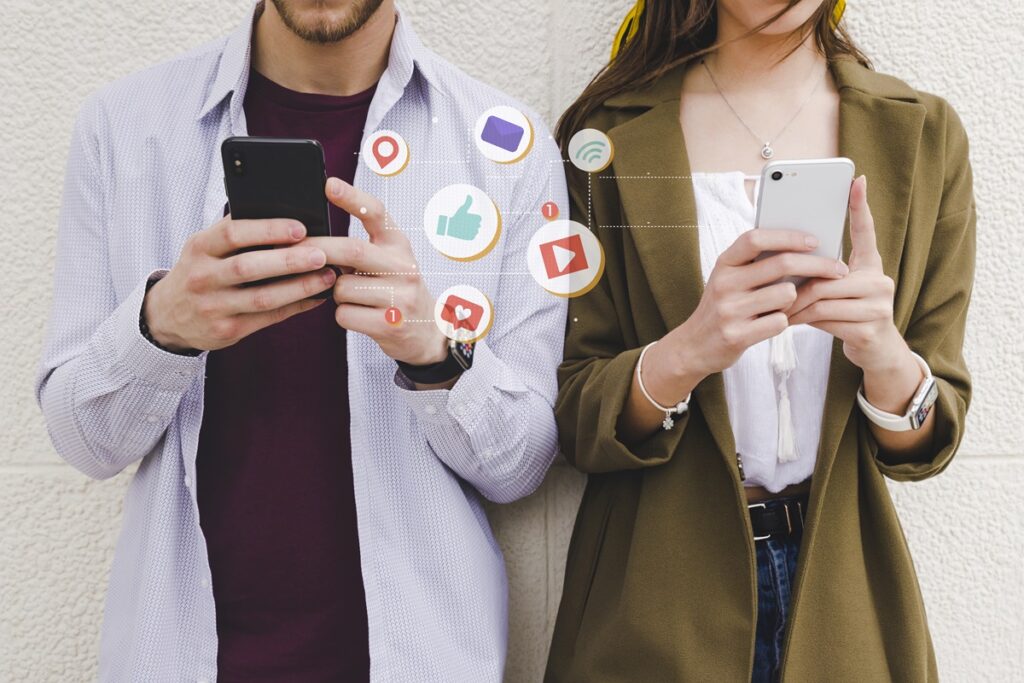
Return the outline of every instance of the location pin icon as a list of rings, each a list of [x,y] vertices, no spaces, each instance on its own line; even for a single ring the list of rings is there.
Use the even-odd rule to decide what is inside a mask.
[[[378,164],[381,169],[385,168],[398,157],[399,147],[397,142],[392,136],[384,135],[376,139],[372,146],[372,153]]]

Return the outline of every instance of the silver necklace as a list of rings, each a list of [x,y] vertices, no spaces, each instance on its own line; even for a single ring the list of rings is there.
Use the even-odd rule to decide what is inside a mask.
[[[814,87],[806,98],[782,129],[770,139],[765,141],[760,151],[760,156],[767,161],[774,156],[774,150],[772,146],[772,140],[777,140],[783,135],[811,100],[821,85],[828,70],[825,69]],[[706,60],[702,59],[701,62],[720,96],[736,118],[759,143],[763,138],[756,133],[744,120],[730,102],[716,80]]]

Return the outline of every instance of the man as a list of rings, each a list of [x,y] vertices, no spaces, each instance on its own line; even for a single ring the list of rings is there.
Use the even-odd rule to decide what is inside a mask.
[[[536,489],[557,449],[552,408],[564,326],[565,305],[525,277],[526,247],[547,200],[566,207],[561,159],[538,117],[531,115],[537,142],[520,163],[502,167],[476,153],[471,140],[476,119],[491,107],[516,103],[463,74],[421,46],[391,0],[274,0],[259,5],[235,34],[105,87],[85,103],[76,125],[69,157],[58,243],[54,304],[36,390],[54,445],[67,462],[94,478],[110,478],[137,460],[110,579],[101,644],[100,679],[110,681],[220,680],[225,681],[497,681],[503,676],[508,591],[501,557],[479,497],[506,503]],[[287,220],[241,221],[226,215],[219,147],[224,137],[247,134],[319,139],[325,150],[333,237],[307,237],[303,225]],[[492,197],[505,216],[501,238],[486,256],[470,264],[451,261],[423,235],[424,207],[438,188],[471,181]],[[494,327],[474,348],[466,371],[434,321],[435,297],[452,284],[477,286],[493,303]],[[361,142],[378,129],[398,132],[410,145],[409,167],[389,178],[372,173]],[[308,295],[333,287],[333,302],[310,301]],[[406,322],[384,319],[393,306]]]

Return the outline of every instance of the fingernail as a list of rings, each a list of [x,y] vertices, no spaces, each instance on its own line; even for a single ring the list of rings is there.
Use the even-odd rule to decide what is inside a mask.
[[[342,190],[341,180],[332,177],[328,181],[328,192],[332,195],[337,196],[341,194]]]
[[[305,232],[304,226],[300,223],[296,223],[291,226],[290,231],[291,237],[296,240],[300,239],[304,236]]]
[[[809,235],[805,237],[805,245],[809,248],[814,248],[818,246],[819,242],[814,236]]]
[[[849,273],[849,267],[845,263],[840,260],[836,260],[836,272],[840,275],[845,275]]]
[[[332,269],[327,269],[322,275],[322,279],[324,283],[330,285],[335,281],[336,275]]]
[[[309,262],[311,265],[319,267],[324,265],[326,261],[326,256],[324,252],[319,250],[316,250],[310,253]]]

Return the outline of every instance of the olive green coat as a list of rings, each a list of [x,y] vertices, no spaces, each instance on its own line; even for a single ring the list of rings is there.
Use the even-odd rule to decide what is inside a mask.
[[[614,163],[599,177],[575,173],[570,179],[575,219],[593,226],[607,255],[604,277],[592,291],[572,301],[556,411],[564,454],[579,469],[590,474],[569,549],[565,582],[547,672],[549,681],[683,681],[746,682],[751,678],[756,622],[755,552],[720,373],[707,378],[695,389],[687,416],[637,446],[619,441],[614,428],[628,394],[640,348],[682,323],[695,309],[703,289],[696,228],[696,217],[695,202],[679,118],[680,68],[647,88],[612,97],[590,119],[589,126],[606,131],[614,144]],[[869,197],[885,272],[897,282],[894,319],[912,349],[926,358],[938,381],[934,444],[922,462],[892,464],[879,451],[854,400],[862,375],[834,343],[819,450],[784,653],[784,681],[936,681],[934,654],[914,567],[883,475],[899,481],[921,480],[946,468],[962,437],[971,384],[961,350],[974,269],[975,213],[967,139],[957,115],[945,101],[846,60],[832,65],[840,93],[840,149],[869,180]]]

